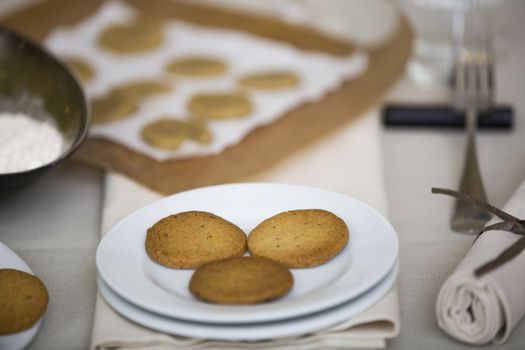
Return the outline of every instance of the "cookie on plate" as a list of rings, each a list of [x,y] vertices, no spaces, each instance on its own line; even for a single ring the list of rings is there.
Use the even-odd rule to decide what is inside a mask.
[[[213,303],[226,304],[254,304],[273,300],[281,297],[289,292],[293,285],[293,277],[290,271],[283,265],[275,261],[265,258],[244,256],[212,261],[202,265],[195,271],[191,278],[189,288],[192,294],[202,300]]]
[[[192,140],[204,144],[211,142],[212,136],[204,121],[195,119],[186,120],[162,118],[147,125],[142,129],[141,136],[146,142],[160,149],[175,150],[179,148],[186,139]]]
[[[188,211],[166,217],[158,221],[147,230],[145,245],[146,251],[150,258],[160,264],[170,268],[189,269],[196,268],[204,263],[214,260],[243,255],[246,249],[246,235],[241,229],[232,223],[212,213],[199,211]]]
[[[249,98],[243,94],[233,93],[204,93],[193,96],[188,103],[188,110],[195,115],[203,118],[220,120],[244,117],[248,116],[252,111],[253,107]]]
[[[166,68],[169,72],[185,77],[202,78],[218,76],[222,74],[226,71],[226,64],[222,61],[214,58],[198,57],[187,57],[169,62]]]
[[[263,221],[252,230],[248,238],[248,249],[253,256],[264,257],[275,260],[291,268],[302,268],[313,267],[325,263],[333,258],[346,246],[349,236],[349,230],[344,221],[329,211],[318,209],[306,209],[304,210],[293,210],[280,213]]]
[[[119,54],[133,54],[145,52],[159,47],[164,42],[163,27],[163,23],[158,19],[146,17],[139,17],[132,22],[112,25],[107,27],[99,36],[99,45],[109,51]]]
[[[292,72],[280,71],[270,71],[268,72],[264,72],[247,75],[243,77],[239,80],[239,84],[242,86],[254,89],[263,90],[280,90],[287,89],[295,87],[299,84],[299,78],[296,74]]]
[[[39,278],[31,274],[21,271],[15,269],[3,268],[0,272],[0,335],[5,335],[17,333],[32,327],[42,316],[47,308],[48,300],[48,293],[46,287]]]

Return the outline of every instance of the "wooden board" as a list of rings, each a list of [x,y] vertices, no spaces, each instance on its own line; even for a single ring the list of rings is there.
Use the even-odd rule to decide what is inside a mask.
[[[411,52],[412,30],[403,17],[397,31],[385,44],[370,51],[369,69],[359,78],[345,83],[339,90],[330,94],[320,102],[306,104],[289,112],[275,123],[256,129],[240,142],[217,155],[162,162],[150,158],[111,141],[100,139],[89,138],[74,155],[75,159],[112,171],[119,172],[156,191],[167,194],[202,186],[235,181],[267,169],[306,145],[328,135],[344,125],[357,119],[369,108],[378,102],[390,87],[402,74]],[[349,53],[355,48],[349,43],[329,37],[304,26],[294,26],[269,17],[257,16],[216,8],[166,0],[127,0],[129,4],[146,13],[186,20],[202,25],[242,30],[258,35],[290,43],[302,49],[342,55]],[[55,26],[72,24],[95,12],[103,1],[99,0],[86,1],[48,0],[3,19],[2,23],[37,40],[42,40]]]

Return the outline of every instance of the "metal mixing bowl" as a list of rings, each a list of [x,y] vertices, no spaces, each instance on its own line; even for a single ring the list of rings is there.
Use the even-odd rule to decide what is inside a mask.
[[[39,45],[19,34],[0,26],[0,112],[21,112],[41,120],[53,118],[64,139],[65,145],[60,156],[51,162],[35,169],[13,173],[0,173],[0,187],[13,187],[28,183],[55,168],[74,152],[85,138],[89,127],[90,119],[88,105],[80,84],[75,77],[65,65]]]

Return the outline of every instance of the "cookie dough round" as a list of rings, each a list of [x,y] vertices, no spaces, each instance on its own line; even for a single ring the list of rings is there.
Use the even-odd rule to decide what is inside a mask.
[[[108,27],[99,35],[99,45],[109,51],[119,54],[133,54],[147,52],[160,46],[164,42],[163,28],[163,24],[160,20],[152,18],[145,18],[141,17],[134,20],[133,22],[121,24],[115,24]]]
[[[263,90],[280,90],[292,88],[298,86],[299,82],[299,77],[295,73],[289,72],[285,72],[275,71],[273,72],[266,72],[253,74],[242,77],[239,81],[239,84],[242,86],[254,89]]]
[[[188,211],[169,216],[160,220],[148,229],[145,243],[146,251],[150,258],[160,264],[170,268],[189,269],[196,268],[204,263],[214,260],[243,255],[246,249],[246,236],[242,230],[232,223],[212,213],[199,211]]]
[[[222,61],[217,59],[201,57],[189,57],[181,59],[175,60],[169,63],[166,68],[170,72],[182,76],[187,77],[204,78],[209,77],[213,77],[221,75],[226,71],[227,65]]]
[[[67,64],[72,67],[72,68],[78,75],[83,82],[87,82],[91,80],[95,77],[95,72],[94,68],[85,61],[79,58],[75,57],[66,57],[64,59]]]
[[[144,141],[160,149],[175,150],[179,148],[183,142],[187,139],[195,141],[204,144],[211,142],[212,136],[204,121],[192,119],[190,120],[170,119],[164,118],[151,123],[145,126],[142,130],[141,135]]]
[[[166,93],[171,90],[169,86],[161,83],[146,81],[136,81],[125,85],[121,85],[113,89],[105,96],[93,99],[91,103],[92,111],[92,118],[93,124],[98,124],[121,120],[136,112],[142,100],[153,95]]]
[[[157,82],[149,81],[135,81],[127,84],[121,85],[116,87],[113,91],[113,93],[120,94],[136,98],[148,97],[153,95],[169,93],[172,89],[166,84]]]
[[[252,111],[253,108],[250,99],[246,96],[242,94],[226,93],[206,93],[197,95],[191,98],[188,104],[188,109],[195,115],[203,118],[220,120],[244,117],[248,116]]]
[[[121,120],[127,117],[138,109],[138,104],[135,98],[122,94],[112,92],[103,97],[96,98],[91,101],[92,119],[93,124],[98,124]]]
[[[349,236],[349,230],[344,221],[329,211],[318,209],[307,209],[305,210],[294,210],[280,213],[263,221],[252,230],[248,238],[248,249],[253,256],[264,257],[275,260],[291,268],[304,268],[317,266],[327,262],[337,255],[347,244]]]
[[[267,258],[247,257],[237,257],[213,261],[202,265],[194,272],[190,281],[189,289],[194,296],[207,302],[223,304],[252,304],[270,301],[281,297],[289,292],[293,285],[293,277],[290,271],[283,265]]]
[[[4,335],[17,333],[32,327],[42,316],[47,308],[48,300],[48,293],[46,288],[39,278],[31,274],[22,271],[6,268],[0,270],[0,335]]]

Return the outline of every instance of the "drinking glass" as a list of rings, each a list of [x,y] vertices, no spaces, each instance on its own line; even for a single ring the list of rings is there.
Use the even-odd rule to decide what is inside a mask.
[[[489,34],[492,29],[492,9],[505,0],[397,0],[399,4],[411,22],[415,31],[414,54],[408,65],[408,76],[420,86],[426,87],[449,85],[452,68],[452,60],[454,53],[454,46],[461,40],[461,36],[464,31],[466,18],[471,17],[474,11],[476,16],[483,19],[485,29]]]

